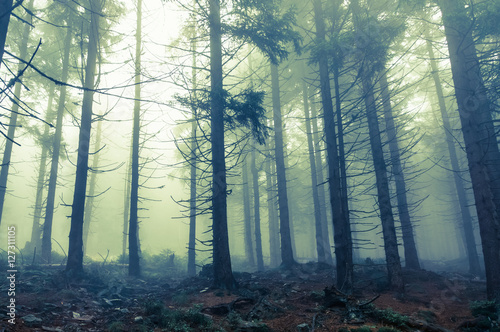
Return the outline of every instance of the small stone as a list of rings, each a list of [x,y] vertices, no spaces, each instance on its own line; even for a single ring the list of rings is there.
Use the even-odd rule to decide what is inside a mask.
[[[30,326],[36,326],[41,324],[42,323],[42,319],[38,318],[31,314],[30,314],[23,317],[22,318],[25,324],[25,325]]]
[[[142,316],[138,316],[134,318],[134,322],[138,323],[139,322],[143,321],[143,317]]]
[[[298,332],[307,332],[311,329],[309,329],[309,325],[307,323],[304,323],[297,325],[297,327],[296,327]]]

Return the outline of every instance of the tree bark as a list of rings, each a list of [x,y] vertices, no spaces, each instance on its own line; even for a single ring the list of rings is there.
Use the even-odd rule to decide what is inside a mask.
[[[316,164],[311,125],[309,113],[309,96],[306,82],[302,79],[301,86],[302,84],[303,104],[307,139],[309,155],[309,161],[311,172],[312,193],[314,210],[316,250],[318,259],[318,262],[327,263],[326,252],[330,248],[325,248],[321,215],[321,209],[319,199]]]
[[[383,151],[373,89],[373,81],[366,65],[363,65],[361,77],[370,139],[370,143],[376,180],[377,194],[383,233],[384,247],[389,278],[389,283],[393,290],[400,292],[404,292],[404,286],[395,228],[389,189],[386,166]]]
[[[341,188],[339,166],[338,148],[336,138],[335,122],[331,94],[328,60],[325,50],[320,50],[318,57],[318,61],[320,77],[320,84],[322,101],[327,153],[329,172],[328,178],[330,194],[330,203],[332,208],[337,276],[337,287],[347,293],[352,292],[353,275],[352,246],[350,225],[346,217],[346,211],[344,211],[341,199]],[[313,0],[317,44],[325,43],[325,29],[322,5],[320,0]]]
[[[227,222],[227,190],[225,156],[224,135],[224,105],[223,86],[221,28],[220,5],[220,0],[210,0],[209,24],[210,32],[210,71],[211,85],[210,100],[211,116],[212,170],[213,174],[212,185],[213,253],[214,281],[214,286],[226,289],[233,289],[237,286],[232,271],[229,244]]]
[[[437,65],[432,45],[427,35],[427,48],[429,55],[432,74],[436,90],[440,112],[443,123],[443,127],[446,137],[447,146],[450,158],[450,162],[453,173],[453,177],[461,215],[465,244],[469,265],[469,272],[478,276],[481,272],[472,221],[472,217],[469,208],[469,204],[465,189],[465,184],[460,174],[461,172],[459,164],[453,135],[451,134],[452,130],[446,107],[444,95]]]
[[[253,245],[252,229],[251,210],[250,196],[249,183],[248,173],[249,173],[247,161],[248,154],[244,158],[242,165],[242,173],[243,201],[243,207],[244,211],[243,215],[244,219],[244,234],[245,253],[247,262],[251,267],[255,267],[255,255]]]
[[[65,108],[66,106],[66,86],[64,85],[60,87],[60,88],[55,131],[52,144],[52,153],[51,164],[47,194],[47,198],[45,211],[45,218],[43,227],[42,248],[42,259],[51,264],[51,257],[52,245],[51,247],[53,217],[55,205],[55,196],[57,185],[60,149],[62,133],[62,126]],[[67,82],[69,71],[69,59],[71,46],[72,34],[71,29],[68,27],[64,42],[64,50],[62,66],[61,82]]]
[[[438,4],[441,10],[449,52],[455,90],[469,168],[475,200],[481,236],[485,266],[488,299],[500,302],[500,220],[498,212],[499,206],[499,166],[500,156],[492,120],[491,107],[482,78],[474,41],[472,34],[472,21],[467,15],[465,7],[461,1],[445,0],[439,0]]]
[[[339,164],[339,171],[341,191],[340,199],[346,224],[350,225],[349,203],[348,198],[347,171],[344,138],[344,132],[342,118],[342,111],[340,95],[339,72],[339,66],[336,62],[332,64],[333,70],[333,76],[335,96],[335,111],[337,120]],[[350,231],[348,240],[352,245],[352,230]],[[352,252],[354,258],[354,249],[353,247]]]
[[[311,101],[311,112],[312,132],[315,154],[316,174],[318,186],[318,195],[320,208],[321,222],[322,234],[325,248],[326,260],[327,263],[333,265],[333,259],[331,250],[329,226],[328,227],[327,207],[325,190],[324,185],[325,182],[323,172],[323,164],[322,149],[320,145],[318,118],[314,97]]]
[[[137,0],[137,17],[136,40],[135,69],[135,87],[132,144],[131,178],[129,234],[129,265],[128,272],[130,276],[137,277],[141,275],[139,248],[138,221],[138,210],[139,168],[139,156],[140,134],[141,90],[140,86],[141,78],[141,64],[142,14],[142,0]]]
[[[3,58],[4,49],[6,40],[11,13],[12,8],[13,4],[13,0],[5,0],[0,3],[0,66],[1,66]]]
[[[255,240],[256,252],[257,267],[258,271],[264,271],[264,266],[262,248],[261,230],[260,207],[259,176],[259,172],[256,166],[256,148],[253,144],[251,154],[251,167],[250,165],[252,175],[253,185],[254,211]]]
[[[283,145],[283,131],[281,110],[278,66],[274,64],[271,64],[272,95],[274,128],[275,136],[275,151],[278,191],[279,217],[280,223],[281,255],[282,265],[287,268],[295,264],[293,254],[290,230],[288,200],[287,193],[286,172]]]
[[[131,194],[130,192],[131,188],[131,162],[132,158],[130,152],[130,157],[126,170],[127,170],[126,177],[124,192],[124,202],[122,236],[122,261],[121,263],[125,264],[126,262],[128,231],[129,218]]]
[[[401,163],[401,157],[394,119],[386,73],[381,74],[379,83],[381,88],[381,94],[386,126],[387,140],[388,140],[391,159],[391,169],[395,181],[397,202],[398,206],[399,217],[401,224],[404,250],[405,260],[405,267],[412,269],[420,269],[419,259],[415,242],[412,224],[408,206],[406,184]]]
[[[15,138],[15,133],[17,126],[17,121],[19,109],[19,103],[21,100],[21,90],[22,84],[20,80],[17,80],[14,87],[14,95],[12,99],[13,103],[7,132],[7,138],[4,150],[0,173],[0,224],[2,219],[4,204],[8,181],[8,177],[11,161],[12,151]],[[27,56],[27,47],[29,39],[30,26],[28,24],[24,23],[21,43],[19,47],[19,55],[20,59],[25,60]],[[24,68],[24,64],[20,62],[17,67],[19,71]],[[33,0],[28,3],[28,8],[33,9]]]
[[[188,264],[187,271],[189,276],[196,276],[196,215],[197,177],[197,156],[196,152],[197,148],[197,110],[195,106],[191,109],[193,113],[192,118],[191,134],[190,155],[190,212],[189,231],[188,254]],[[192,62],[192,70],[193,100],[197,99],[196,89],[197,89],[196,65],[197,61],[196,52],[196,22],[193,18],[193,35],[191,39],[191,47],[193,55]]]
[[[84,212],[86,193],[89,147],[92,121],[92,111],[94,82],[98,49],[99,29],[99,15],[101,15],[100,1],[91,2],[91,17],[87,61],[85,71],[84,92],[80,128],[76,175],[73,203],[72,206],[71,225],[69,239],[68,258],[66,268],[66,272],[72,276],[83,274],[83,232]]]
[[[266,171],[266,184],[268,216],[269,235],[270,247],[270,267],[276,267],[280,265],[279,228],[276,213],[276,200],[275,200],[273,175],[274,173],[272,167],[274,164],[272,161],[272,155],[270,143],[266,141],[266,151],[268,151],[268,156],[267,154],[265,163]]]
[[[97,178],[97,170],[99,163],[99,151],[101,143],[102,126],[102,122],[100,119],[97,124],[96,132],[96,136],[94,144],[94,151],[92,165],[92,172],[90,176],[89,188],[88,193],[88,198],[85,204],[83,232],[84,256],[86,255],[87,251],[88,239],[90,231],[90,224],[92,221],[92,216],[94,204],[96,182]]]
[[[31,249],[36,248],[41,249],[41,239],[42,229],[39,221],[42,219],[43,206],[43,194],[46,183],[45,182],[46,175],[47,157],[49,150],[48,142],[49,132],[49,126],[45,124],[42,139],[41,153],[36,193],[33,222],[31,236]],[[52,83],[49,93],[49,99],[47,109],[46,117],[45,121],[49,123],[53,121],[54,113],[52,108],[55,91],[55,85]]]

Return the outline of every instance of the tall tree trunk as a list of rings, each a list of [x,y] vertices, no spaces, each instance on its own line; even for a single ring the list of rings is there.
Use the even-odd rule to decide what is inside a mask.
[[[259,178],[259,172],[256,166],[256,148],[253,144],[251,154],[251,167],[250,165],[252,175],[253,185],[254,209],[255,240],[257,265],[258,271],[264,271],[264,266],[262,248],[261,228],[260,209],[260,203]]]
[[[66,270],[69,274],[78,275],[83,274],[83,232],[84,212],[86,193],[89,148],[92,120],[92,111],[94,82],[98,49],[99,29],[99,17],[101,14],[101,1],[90,2],[91,17],[87,61],[85,71],[85,77],[84,86],[86,89],[83,96],[82,111],[80,128],[76,175],[71,220],[71,225],[69,237],[68,259],[67,261]]]
[[[51,164],[47,194],[45,218],[43,227],[42,248],[42,259],[51,264],[51,257],[52,245],[51,247],[53,217],[55,205],[55,196],[57,184],[60,149],[62,133],[62,126],[65,108],[66,106],[66,87],[64,84],[60,89],[56,121],[55,131],[52,144],[52,153]],[[72,36],[72,32],[70,28],[67,28],[67,30],[64,42],[64,52],[62,64],[61,82],[67,82],[69,71],[69,60]],[[69,7],[68,9],[68,16],[69,14]]]
[[[330,241],[330,234],[328,225],[326,197],[324,185],[323,164],[322,149],[320,145],[318,118],[315,102],[315,100],[311,95],[311,112],[312,134],[315,154],[316,174],[318,186],[318,194],[320,209],[321,223],[322,233],[327,263],[333,265],[333,260]]]
[[[189,276],[196,276],[196,207],[197,185],[196,181],[197,179],[196,169],[197,165],[197,110],[195,106],[193,106],[192,111],[193,112],[192,119],[191,135],[190,156],[190,211],[189,232],[188,255],[188,264],[187,271]],[[197,89],[196,65],[197,61],[196,52],[196,20],[193,18],[193,35],[191,39],[191,47],[193,55],[192,62],[192,70],[193,100],[197,99],[196,89]]]
[[[35,248],[41,249],[41,239],[42,229],[39,221],[42,219],[43,205],[43,194],[45,186],[47,159],[49,148],[47,140],[49,136],[49,126],[45,124],[42,136],[42,145],[38,177],[34,210],[34,215],[30,242],[32,249]],[[49,123],[53,121],[54,113],[52,108],[55,91],[55,85],[51,85],[49,92],[49,97],[45,121]]]
[[[465,184],[460,174],[461,170],[459,164],[451,126],[446,107],[445,100],[437,64],[431,42],[426,35],[427,43],[427,50],[429,54],[432,75],[435,85],[437,97],[447,144],[450,160],[451,167],[460,210],[466,249],[469,265],[469,272],[478,276],[481,272],[472,222],[472,217],[469,209],[469,205],[465,189]]]
[[[393,289],[400,292],[404,292],[404,286],[396,234],[388,181],[387,172],[383,151],[373,89],[373,82],[368,68],[363,64],[361,77],[370,139],[370,143],[376,180],[377,194],[383,233],[384,247],[389,278],[389,283]]]
[[[242,166],[243,205],[244,211],[243,215],[244,219],[244,234],[245,253],[247,262],[251,267],[255,267],[255,257],[253,245],[252,230],[251,210],[250,195],[248,173],[249,173],[248,168],[247,160],[248,154],[244,159]]]
[[[338,149],[336,138],[335,124],[330,84],[328,60],[325,50],[321,50],[318,59],[320,78],[320,83],[323,111],[329,172],[329,178],[330,202],[332,209],[334,232],[337,276],[337,287],[347,292],[351,292],[352,288],[353,278],[352,245],[350,225],[346,217],[346,211],[344,211],[341,198],[341,189],[338,154]],[[325,43],[325,27],[324,23],[322,5],[320,0],[313,0],[317,44]]]
[[[317,252],[318,262],[327,263],[326,252],[330,248],[325,248],[321,215],[321,209],[319,199],[316,164],[312,133],[311,124],[309,113],[309,95],[306,82],[302,80],[301,86],[302,84],[303,103],[306,131],[309,155],[309,160],[311,172],[312,190],[314,210],[315,230],[316,250]]]
[[[292,198],[289,196],[287,196],[288,208],[288,214],[290,234],[292,249],[293,254],[297,257],[296,240],[296,232],[295,234],[296,229],[294,225],[294,206]],[[287,137],[285,131],[283,131],[283,151],[285,168],[285,172],[290,169],[289,165],[289,161],[287,147]],[[287,191],[288,194],[288,188]]]
[[[412,269],[420,269],[419,260],[413,232],[413,227],[410,216],[408,205],[406,184],[401,163],[401,158],[397,134],[394,119],[386,72],[381,74],[379,83],[381,87],[381,94],[385,120],[387,137],[390,151],[392,171],[395,180],[397,201],[398,207],[399,217],[401,224],[404,250],[405,260],[405,267]]]
[[[141,78],[141,43],[142,37],[141,33],[142,25],[142,0],[137,0],[137,17],[136,40],[135,69],[135,88],[132,142],[131,181],[130,210],[129,233],[129,267],[128,272],[130,276],[139,277],[141,274],[139,250],[138,221],[138,200],[139,178],[139,156],[140,134],[140,117],[141,105],[140,101],[141,95],[141,90],[140,86]]]
[[[88,194],[88,198],[85,204],[83,232],[84,256],[86,255],[87,251],[88,239],[90,231],[90,224],[92,221],[92,216],[94,204],[96,182],[97,178],[97,170],[99,163],[100,152],[99,151],[101,143],[102,126],[102,122],[100,119],[97,124],[96,132],[96,136],[94,144],[94,151],[92,165],[92,171],[90,177]]]
[[[221,27],[220,16],[220,0],[209,0],[210,10],[209,15],[210,19],[209,25],[210,29],[210,68],[211,88],[210,97],[211,119],[212,167],[213,176],[212,187],[213,251],[214,285],[221,288],[232,289],[236,287],[236,282],[233,276],[232,271],[229,244],[227,220],[227,191],[224,138],[224,95],[223,91]]]
[[[339,172],[341,188],[341,194],[340,198],[342,206],[345,222],[350,225],[350,218],[348,197],[347,174],[346,157],[345,153],[344,134],[340,94],[339,73],[339,65],[335,61],[333,64],[333,76],[335,96],[335,111],[337,120],[338,140],[339,166]],[[352,234],[350,231],[349,236],[349,243],[352,243]],[[351,254],[354,256],[354,247]]]
[[[472,31],[473,22],[467,15],[465,7],[461,1],[447,0],[439,0],[438,4],[441,9],[450,58],[454,84],[460,118],[474,194],[482,243],[485,266],[488,298],[500,302],[500,220],[498,212],[500,207],[499,164],[500,160],[498,146],[492,120],[491,107],[481,74],[480,67],[476,52]]]
[[[289,213],[287,191],[286,173],[283,143],[283,130],[281,110],[278,66],[271,63],[272,96],[273,108],[273,115],[275,138],[275,152],[277,176],[279,210],[281,249],[281,255],[282,265],[285,267],[290,267],[295,264],[292,247],[289,219]]]
[[[122,239],[122,261],[121,263],[125,264],[126,260],[128,232],[129,216],[130,209],[131,183],[131,153],[130,157],[126,170],[127,170],[126,177],[124,192],[124,203],[123,216]]]
[[[14,95],[12,99],[13,103],[8,127],[6,144],[5,145],[1,167],[0,174],[0,222],[1,224],[7,185],[8,177],[11,160],[12,150],[15,138],[15,131],[17,127],[17,121],[19,109],[19,103],[21,99],[21,90],[22,84],[20,80],[17,80],[14,87]],[[20,46],[19,47],[19,55],[20,59],[25,60],[27,56],[27,46],[29,38],[30,26],[25,23],[23,28],[23,32]],[[28,8],[33,9],[33,0],[28,3]],[[24,66],[24,64],[20,62],[18,66],[19,72]]]
[[[360,76],[362,84],[363,97],[365,104],[373,163],[375,172],[377,195],[381,221],[384,244],[384,248],[389,279],[389,283],[392,289],[399,292],[404,292],[404,285],[398,247],[397,239],[390,195],[386,164],[385,163],[377,112],[377,107],[375,102],[373,77],[374,71],[372,63],[367,58],[371,55],[362,53],[363,56],[360,71]],[[358,33],[363,34],[363,27],[361,26],[357,15],[360,11],[358,0],[353,0],[351,3],[355,28]],[[361,44],[360,52],[364,51]]]
[[[276,211],[273,175],[274,173],[272,165],[275,165],[272,161],[272,154],[271,147],[270,143],[266,141],[266,151],[269,151],[265,161],[266,173],[266,184],[268,215],[269,238],[270,244],[270,266],[275,267],[279,266],[280,262],[280,252],[279,241],[280,243],[279,234],[279,228],[277,220]]]
[[[5,0],[0,3],[0,67],[2,62],[7,33],[13,4],[13,0]]]

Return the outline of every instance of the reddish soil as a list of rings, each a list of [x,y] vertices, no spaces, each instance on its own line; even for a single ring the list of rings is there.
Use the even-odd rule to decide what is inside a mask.
[[[471,301],[485,300],[485,285],[482,281],[468,279],[459,275],[441,275],[426,271],[405,271],[405,295],[396,294],[384,288],[383,267],[360,267],[356,269],[357,284],[355,293],[348,297],[339,296],[338,300],[349,301],[348,309],[344,304],[328,305],[325,301],[325,288],[332,286],[334,269],[321,267],[316,264],[304,264],[289,271],[273,270],[255,274],[243,273],[236,275],[240,288],[232,292],[209,289],[210,280],[199,277],[182,280],[149,277],[142,280],[126,279],[119,268],[103,267],[91,273],[92,277],[75,282],[67,282],[60,271],[52,272],[42,269],[25,269],[18,277],[16,300],[16,325],[9,324],[5,311],[1,313],[0,331],[174,331],[156,324],[148,315],[147,305],[153,300],[171,310],[185,311],[197,304],[202,316],[213,321],[211,328],[191,327],[191,331],[264,331],[263,323],[272,331],[339,331],[342,327],[351,330],[364,326],[374,331],[390,323],[372,314],[373,310],[390,308],[394,311],[443,330],[459,331],[462,323],[474,320],[469,307]],[[417,328],[399,326],[401,330],[417,331]],[[361,305],[379,296],[371,305]],[[6,292],[2,284],[1,292]],[[421,330],[430,329],[422,326]]]

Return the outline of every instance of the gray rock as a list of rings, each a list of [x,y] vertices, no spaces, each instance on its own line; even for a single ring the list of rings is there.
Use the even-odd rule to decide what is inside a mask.
[[[20,318],[24,319],[23,320],[26,326],[30,326],[30,327],[34,326],[38,326],[41,325],[42,321],[42,319],[36,317],[32,314],[29,314]]]

